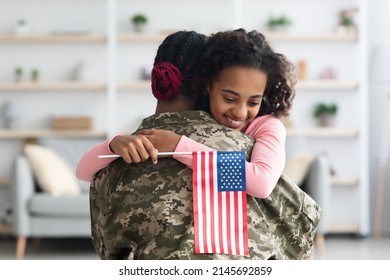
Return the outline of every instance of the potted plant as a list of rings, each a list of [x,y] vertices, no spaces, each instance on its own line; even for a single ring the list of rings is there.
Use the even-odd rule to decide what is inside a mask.
[[[31,82],[38,82],[39,78],[39,70],[37,68],[33,68],[35,69],[32,69],[31,73],[31,77],[30,78]]]
[[[134,30],[137,32],[142,32],[144,29],[148,21],[147,17],[143,14],[139,13],[132,16],[131,21],[134,27]]]
[[[15,82],[21,82],[23,74],[23,70],[21,66],[20,68],[19,66],[15,68],[14,72],[14,76]]]
[[[285,15],[284,15],[277,17],[273,17],[273,16],[268,19],[267,23],[266,23],[269,30],[272,31],[287,31],[288,27],[292,24],[292,20],[288,17]]]
[[[318,121],[319,126],[330,126],[334,124],[334,119],[338,109],[337,104],[333,103],[331,103],[327,104],[322,102],[315,105],[314,110],[313,112],[314,116]]]
[[[30,29],[28,23],[25,19],[19,19],[16,23],[15,30],[15,34],[18,35],[25,35],[30,34]]]
[[[343,34],[356,32],[357,27],[354,21],[353,16],[353,14],[358,10],[355,8],[351,8],[353,9],[345,10],[341,10],[341,12],[339,14],[339,24],[338,22],[337,32]]]

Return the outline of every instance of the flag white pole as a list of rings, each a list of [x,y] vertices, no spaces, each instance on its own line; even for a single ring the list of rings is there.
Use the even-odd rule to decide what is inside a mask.
[[[165,156],[182,155],[192,155],[192,152],[159,152],[158,151],[157,156]],[[112,155],[98,155],[98,158],[117,158],[121,157],[120,155],[114,154]]]

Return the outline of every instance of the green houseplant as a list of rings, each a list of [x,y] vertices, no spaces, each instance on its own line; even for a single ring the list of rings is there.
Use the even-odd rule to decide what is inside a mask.
[[[282,15],[278,17],[273,17],[273,16],[269,18],[266,24],[269,30],[274,31],[286,31],[288,27],[292,24],[292,20],[288,17],[286,15]]]
[[[143,14],[140,13],[133,15],[131,19],[131,23],[132,23],[136,32],[142,32],[148,21],[147,17]]]
[[[348,33],[355,32],[357,31],[357,27],[354,20],[353,15],[357,12],[357,8],[355,7],[356,8],[342,10],[340,11],[339,16],[340,17],[338,25],[337,30],[339,33]]]
[[[39,78],[39,70],[37,68],[33,68],[35,69],[32,69],[31,73],[31,77],[30,78],[31,82],[38,82]]]
[[[318,121],[319,126],[329,126],[333,125],[335,116],[338,110],[338,107],[336,103],[329,103],[329,104],[321,102],[321,103],[316,104],[314,107],[313,114],[314,116]]]
[[[21,81],[23,77],[23,68],[19,66],[15,68],[14,72],[14,76],[15,82],[21,82]]]

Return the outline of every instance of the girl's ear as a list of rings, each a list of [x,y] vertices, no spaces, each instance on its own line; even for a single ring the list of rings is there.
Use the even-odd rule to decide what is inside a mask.
[[[211,91],[211,85],[209,84],[206,88],[204,92],[203,93],[204,95],[209,96],[209,92]]]

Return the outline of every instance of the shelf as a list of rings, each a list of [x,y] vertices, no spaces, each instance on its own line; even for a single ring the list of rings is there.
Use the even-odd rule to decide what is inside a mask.
[[[106,90],[106,84],[102,83],[95,83],[73,82],[38,82],[34,83],[24,82],[19,83],[17,82],[0,82],[0,91],[20,91],[24,90],[31,91],[60,91],[58,90],[75,91],[84,90],[91,91],[100,91],[102,92]]]
[[[265,37],[271,42],[328,42],[356,42],[358,39],[358,35],[353,33],[349,34],[325,33],[323,34],[297,34],[285,32],[267,32],[269,33],[264,33]]]
[[[71,137],[80,138],[98,138],[102,137],[102,138],[106,137],[106,132],[93,130],[62,130],[40,129],[0,129],[0,139],[22,139],[29,138],[52,137],[68,137],[73,138]]]
[[[357,82],[340,81],[336,80],[304,80],[306,81],[299,80],[297,84],[296,89],[309,90],[354,90],[358,89],[359,86]]]
[[[343,81],[331,80],[310,80],[306,81],[298,81],[296,89],[307,90],[355,90],[359,87],[358,83],[354,82]],[[150,81],[138,81],[130,83],[124,83],[119,85],[117,89],[124,90],[150,90]]]
[[[359,184],[359,180],[358,178],[350,177],[342,177],[334,176],[333,178],[332,176],[331,182],[333,186],[356,186]]]
[[[339,34],[335,33],[313,34],[300,34],[277,32],[265,32],[264,34],[270,42],[322,42],[356,42],[358,38],[357,34]],[[161,42],[169,35],[177,30],[173,30],[169,32],[164,32],[156,34],[150,33],[139,33],[118,34],[118,42]]]
[[[142,43],[147,42],[157,42],[155,43],[161,42],[171,33],[169,32],[165,32],[163,33],[154,34],[152,33],[136,33],[118,34],[118,41],[121,42],[133,42],[131,43],[138,42]],[[172,33],[174,32],[176,31],[172,31]]]
[[[287,136],[294,137],[333,137],[338,138],[357,137],[358,135],[358,130],[352,129],[330,128],[313,128],[303,129],[287,128]]]
[[[97,35],[47,35],[44,34],[40,35],[0,35],[0,43],[106,43],[106,37]]]
[[[127,83],[123,83],[118,85],[118,90],[149,90],[150,92],[151,88],[150,81],[135,81],[137,82]]]
[[[357,234],[360,232],[360,228],[358,224],[330,224],[328,230],[329,233],[338,234],[354,233]]]

